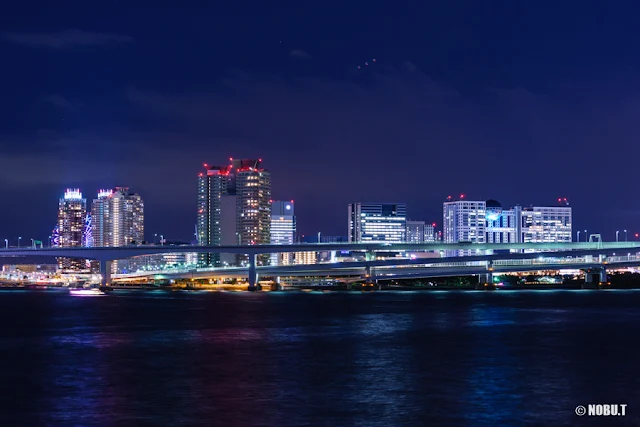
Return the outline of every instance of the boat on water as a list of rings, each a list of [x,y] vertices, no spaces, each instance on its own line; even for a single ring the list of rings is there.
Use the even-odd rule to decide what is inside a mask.
[[[70,295],[75,296],[102,296],[107,295],[103,291],[97,288],[70,288],[69,291]]]

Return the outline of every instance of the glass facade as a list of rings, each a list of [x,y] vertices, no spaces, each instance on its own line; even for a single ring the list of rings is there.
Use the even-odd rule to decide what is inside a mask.
[[[397,204],[385,203],[354,203],[348,205],[349,227],[349,242],[360,243],[360,242],[375,243],[400,243],[405,242],[406,236],[406,204],[402,203]]]

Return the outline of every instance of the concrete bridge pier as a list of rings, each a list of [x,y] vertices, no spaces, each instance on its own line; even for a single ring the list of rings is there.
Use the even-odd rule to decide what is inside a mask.
[[[101,286],[105,287],[106,286],[110,286],[111,284],[111,273],[112,261],[100,261]]]
[[[378,290],[382,289],[380,284],[379,284],[377,279],[375,276],[375,270],[369,265],[365,267],[365,283],[368,284],[374,285],[374,287]]]
[[[487,264],[487,272],[483,275],[481,275],[481,279],[484,279],[484,284],[487,284],[492,285],[493,283],[493,269],[494,271],[493,265],[493,261],[488,261]]]
[[[607,274],[606,267],[602,266],[600,269],[599,274],[599,281],[601,285],[604,284],[605,284],[608,282],[608,278]]]
[[[279,291],[283,290],[281,283],[281,279],[280,276],[277,276],[274,281],[274,284],[272,290]]]
[[[249,254],[249,261],[248,280],[249,284],[248,291],[256,291],[261,289],[258,283],[258,275],[256,269],[256,260],[257,256],[254,252],[253,254]]]
[[[585,270],[585,284],[594,286],[606,284],[608,281],[608,277],[606,267],[602,266],[594,269]]]

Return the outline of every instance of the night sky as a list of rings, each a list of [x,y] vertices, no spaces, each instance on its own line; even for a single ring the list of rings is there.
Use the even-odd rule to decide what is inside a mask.
[[[410,3],[385,1],[315,2],[184,2],[132,1],[113,9],[110,2],[7,1],[0,15],[0,160],[0,238],[46,238],[56,221],[57,201],[66,187],[80,187],[90,200],[99,188],[127,185],[145,199],[147,239],[158,233],[170,239],[191,239],[196,213],[196,176],[204,163],[219,164],[231,157],[261,157],[273,178],[273,199],[295,199],[299,231],[304,234],[346,235],[347,203],[354,201],[407,202],[409,217],[442,223],[442,201],[449,195],[466,194],[469,199],[498,199],[504,206],[552,204],[558,197],[567,197],[574,208],[574,229],[600,233],[611,241],[617,228],[640,231],[637,184],[637,130],[640,125],[640,2],[567,1],[417,1]]]

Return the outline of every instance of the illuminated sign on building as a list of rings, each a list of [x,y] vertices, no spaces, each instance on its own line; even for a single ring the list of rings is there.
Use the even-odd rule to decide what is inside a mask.
[[[78,189],[67,189],[64,194],[64,199],[67,200],[78,200],[82,199],[82,194],[80,190]]]

